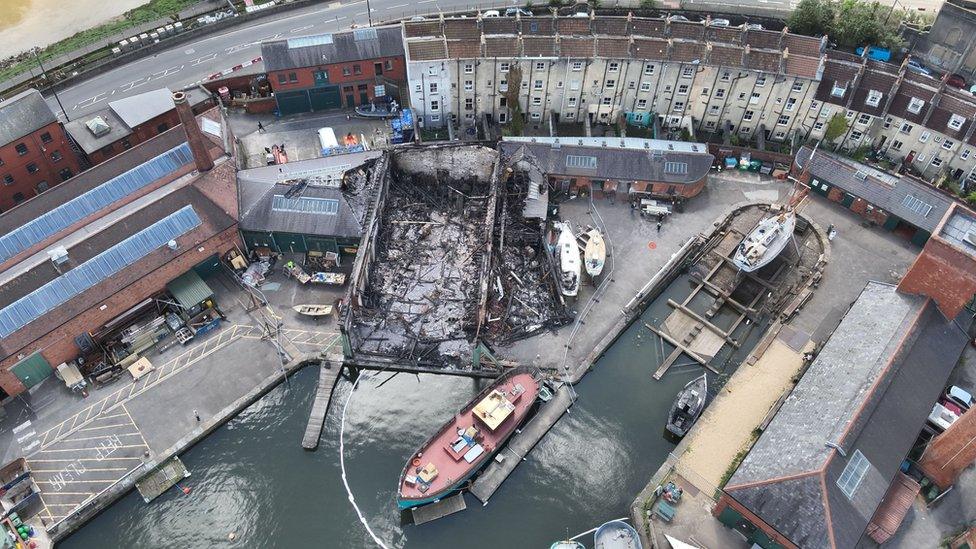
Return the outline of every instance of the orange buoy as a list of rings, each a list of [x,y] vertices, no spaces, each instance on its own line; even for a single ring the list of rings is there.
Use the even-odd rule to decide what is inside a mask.
[[[657,245],[656,242],[652,241],[651,240],[648,244],[648,248],[651,250],[652,250],[656,249]]]
[[[421,464],[421,460],[418,458],[414,458],[412,461],[412,465],[414,466],[418,466]]]

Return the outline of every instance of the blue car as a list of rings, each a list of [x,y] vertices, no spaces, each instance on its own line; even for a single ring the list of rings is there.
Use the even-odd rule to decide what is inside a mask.
[[[869,46],[867,55],[870,59],[882,62],[888,62],[891,58],[891,52],[889,49],[876,46]],[[855,50],[857,55],[861,56],[864,52],[865,47],[860,47]]]

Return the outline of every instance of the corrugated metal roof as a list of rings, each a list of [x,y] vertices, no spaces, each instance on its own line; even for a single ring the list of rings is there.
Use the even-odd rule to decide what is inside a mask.
[[[190,270],[167,284],[167,289],[182,307],[189,309],[209,298],[215,293],[212,290],[195,271]]]
[[[371,29],[377,34],[373,38],[372,33],[356,35],[352,32],[347,32],[293,39],[264,42],[261,47],[263,61],[268,72],[306,67],[312,67],[336,63],[387,57],[398,57],[404,54],[403,40],[400,26]]]
[[[899,472],[895,477],[865,532],[879,544],[885,543],[894,535],[904,519],[914,500],[920,491],[920,484],[913,479]]]

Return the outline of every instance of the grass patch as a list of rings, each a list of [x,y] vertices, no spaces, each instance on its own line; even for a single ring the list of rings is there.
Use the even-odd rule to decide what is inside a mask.
[[[136,26],[166,18],[178,21],[178,12],[195,4],[200,0],[150,0],[147,4],[133,9],[112,20],[59,41],[44,48],[40,54],[42,61],[46,61],[58,56],[69,53],[78,49]],[[37,66],[33,56],[29,56],[0,70],[0,81],[17,75]]]

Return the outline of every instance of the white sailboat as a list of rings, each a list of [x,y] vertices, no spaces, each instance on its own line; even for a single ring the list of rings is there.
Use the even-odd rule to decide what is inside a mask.
[[[588,238],[584,252],[584,260],[586,272],[592,277],[598,276],[602,271],[604,267],[606,256],[606,245],[604,239],[598,230],[593,229],[587,232]]]
[[[570,225],[567,221],[562,223],[557,222],[554,225],[560,232],[557,242],[560,264],[560,281],[561,291],[563,295],[572,297],[578,294],[581,276],[581,263],[580,252]]]
[[[786,208],[784,211],[761,220],[739,245],[733,258],[733,263],[741,270],[745,272],[753,272],[768,264],[781,253],[792,237],[796,222],[796,215],[792,208]]]

